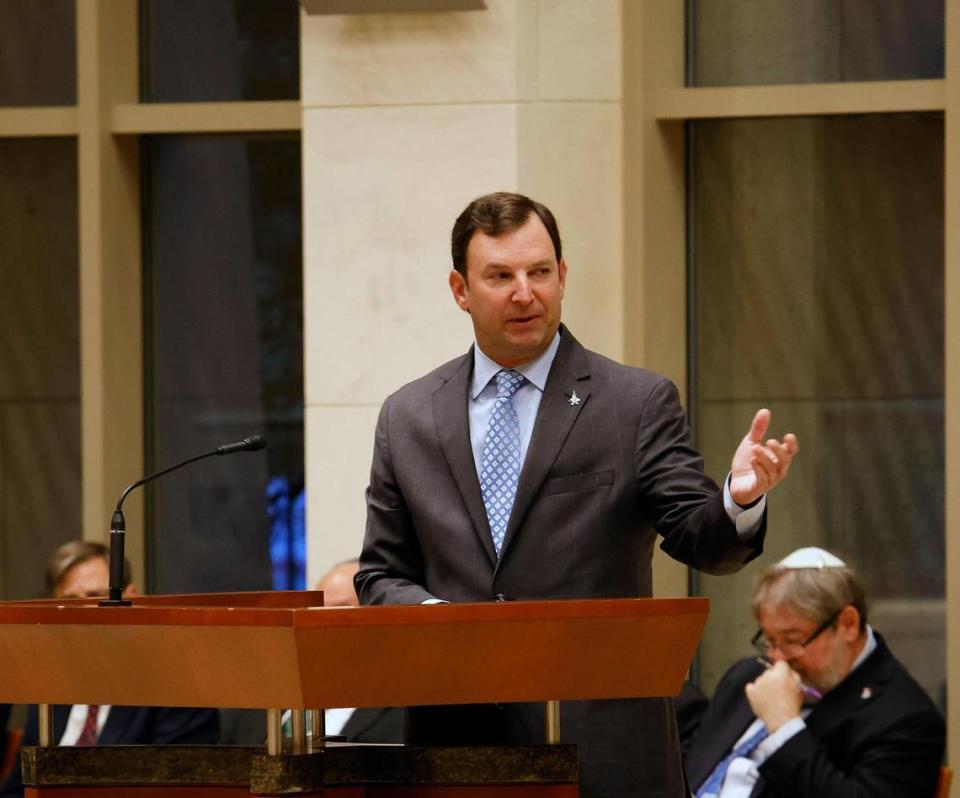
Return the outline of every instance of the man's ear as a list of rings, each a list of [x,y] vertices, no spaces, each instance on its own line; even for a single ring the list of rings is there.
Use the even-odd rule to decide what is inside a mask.
[[[127,598],[134,597],[140,595],[139,591],[135,584],[136,583],[131,582],[122,592],[122,597]]]
[[[838,632],[845,640],[852,641],[858,638],[860,634],[860,624],[861,620],[859,611],[852,605],[847,605],[839,614],[836,621]]]
[[[468,290],[465,277],[458,271],[454,269],[450,271],[448,282],[455,301],[462,311],[469,312],[469,307]]]
[[[560,297],[563,298],[565,290],[565,281],[567,273],[567,266],[564,260],[562,258],[558,265],[558,272],[560,287]]]

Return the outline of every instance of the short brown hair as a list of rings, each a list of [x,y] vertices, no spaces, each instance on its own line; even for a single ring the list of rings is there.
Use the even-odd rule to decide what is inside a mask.
[[[836,567],[786,568],[778,563],[768,567],[759,574],[754,585],[750,606],[757,621],[762,608],[770,609],[784,604],[814,623],[822,623],[848,605],[855,607],[859,613],[861,631],[865,628],[867,621],[867,606],[865,589],[854,570],[848,566]]]
[[[47,559],[45,575],[48,590],[51,594],[55,592],[57,586],[70,569],[83,562],[98,557],[104,559],[109,567],[109,548],[101,543],[81,540],[73,540],[57,548]],[[128,587],[132,580],[131,568],[129,560],[124,559],[123,588]]]
[[[521,194],[506,192],[495,192],[474,199],[456,219],[451,236],[451,250],[454,269],[467,278],[466,255],[469,243],[476,231],[480,230],[487,235],[496,236],[519,229],[534,213],[544,225],[554,246],[557,262],[562,259],[562,249],[559,231],[554,215],[547,207]]]

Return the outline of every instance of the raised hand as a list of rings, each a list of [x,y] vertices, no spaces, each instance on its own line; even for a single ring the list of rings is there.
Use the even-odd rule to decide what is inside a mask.
[[[799,446],[796,436],[791,433],[786,434],[781,442],[773,438],[763,441],[770,424],[771,414],[768,409],[761,409],[755,415],[748,433],[742,440],[734,454],[731,467],[730,496],[739,506],[747,506],[771,490],[785,478]]]

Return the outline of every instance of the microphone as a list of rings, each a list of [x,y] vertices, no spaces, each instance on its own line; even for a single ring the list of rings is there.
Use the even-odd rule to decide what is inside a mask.
[[[230,454],[241,451],[257,451],[266,448],[266,440],[261,436],[251,436],[239,442],[220,446],[215,451],[215,455],[221,455]]]
[[[213,456],[222,456],[244,451],[258,451],[266,448],[267,442],[262,436],[255,435],[238,442],[222,445],[213,450],[195,456],[134,482],[125,488],[119,498],[111,521],[110,540],[110,581],[108,598],[99,602],[100,606],[130,606],[132,602],[122,598],[123,584],[125,533],[125,521],[122,509],[122,504],[129,493],[138,486],[197,461]]]

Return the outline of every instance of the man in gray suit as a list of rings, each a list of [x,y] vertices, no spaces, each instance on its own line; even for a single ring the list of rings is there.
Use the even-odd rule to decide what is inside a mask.
[[[475,199],[458,218],[453,229],[450,287],[457,305],[471,316],[477,341],[471,351],[400,389],[385,401],[379,417],[367,504],[367,529],[356,582],[361,603],[409,603],[651,596],[651,556],[657,532],[664,538],[660,547],[678,560],[711,573],[732,573],[760,553],[765,529],[765,494],[785,477],[798,446],[794,435],[764,441],[771,415],[761,409],[737,449],[723,491],[702,473],[702,460],[692,446],[676,388],[666,379],[641,369],[628,368],[583,348],[560,320],[567,268],[556,223],[550,209],[519,194],[497,193]],[[670,700],[567,702],[562,708],[562,740],[579,745],[583,796],[682,796],[683,784],[675,719]],[[542,709],[533,705],[412,709],[408,722],[409,742],[461,744],[543,742]]]

